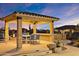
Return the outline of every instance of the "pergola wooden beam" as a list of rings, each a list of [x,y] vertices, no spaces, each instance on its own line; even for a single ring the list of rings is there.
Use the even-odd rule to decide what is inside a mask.
[[[5,21],[5,42],[9,41],[9,27],[8,22]]]
[[[22,47],[22,17],[19,17],[18,15],[17,20],[17,49],[21,49]]]
[[[54,33],[54,27],[53,22],[48,23],[50,24],[50,33],[51,37],[50,38],[50,42],[54,41],[51,39],[54,39],[54,35],[53,37]]]

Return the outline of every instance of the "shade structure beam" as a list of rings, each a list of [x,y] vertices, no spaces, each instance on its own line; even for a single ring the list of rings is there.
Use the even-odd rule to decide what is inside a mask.
[[[9,27],[8,22],[5,21],[5,42],[9,41]]]
[[[48,24],[50,24],[50,40],[48,41],[53,42],[54,36],[54,30],[53,21],[52,21]]]
[[[36,34],[36,30],[37,32],[36,27],[36,23],[33,23],[33,34]]]
[[[22,17],[19,17],[18,15],[17,20],[17,49],[21,49],[22,47]]]

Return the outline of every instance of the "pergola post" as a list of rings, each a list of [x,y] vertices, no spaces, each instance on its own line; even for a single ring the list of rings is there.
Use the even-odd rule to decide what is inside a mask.
[[[36,34],[36,24],[33,24],[33,34]]]
[[[50,42],[52,42],[54,38],[54,28],[52,20],[50,23]]]
[[[54,30],[53,26],[53,22],[50,22],[50,34],[53,34],[54,31],[52,30]]]
[[[17,49],[21,49],[22,47],[22,17],[19,17],[18,15],[17,20]]]
[[[9,29],[8,26],[9,28],[8,22],[5,21],[5,42],[9,41]]]

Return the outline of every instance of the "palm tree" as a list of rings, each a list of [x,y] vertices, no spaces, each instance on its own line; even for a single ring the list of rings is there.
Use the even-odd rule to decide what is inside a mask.
[[[31,24],[30,26],[29,24],[29,34],[32,34]]]

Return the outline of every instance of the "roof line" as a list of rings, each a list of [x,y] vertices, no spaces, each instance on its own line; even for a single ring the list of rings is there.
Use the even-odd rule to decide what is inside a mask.
[[[49,18],[53,18],[59,20],[59,18],[50,16],[38,14],[38,13],[29,12],[19,11],[15,11],[10,14],[1,18],[2,19],[6,17],[15,13],[20,13],[33,15],[45,17]]]
[[[16,11],[13,13],[18,13],[29,14],[33,15],[46,17],[51,18],[59,19],[59,18],[46,15],[38,14],[39,13],[28,12],[20,11]]]

